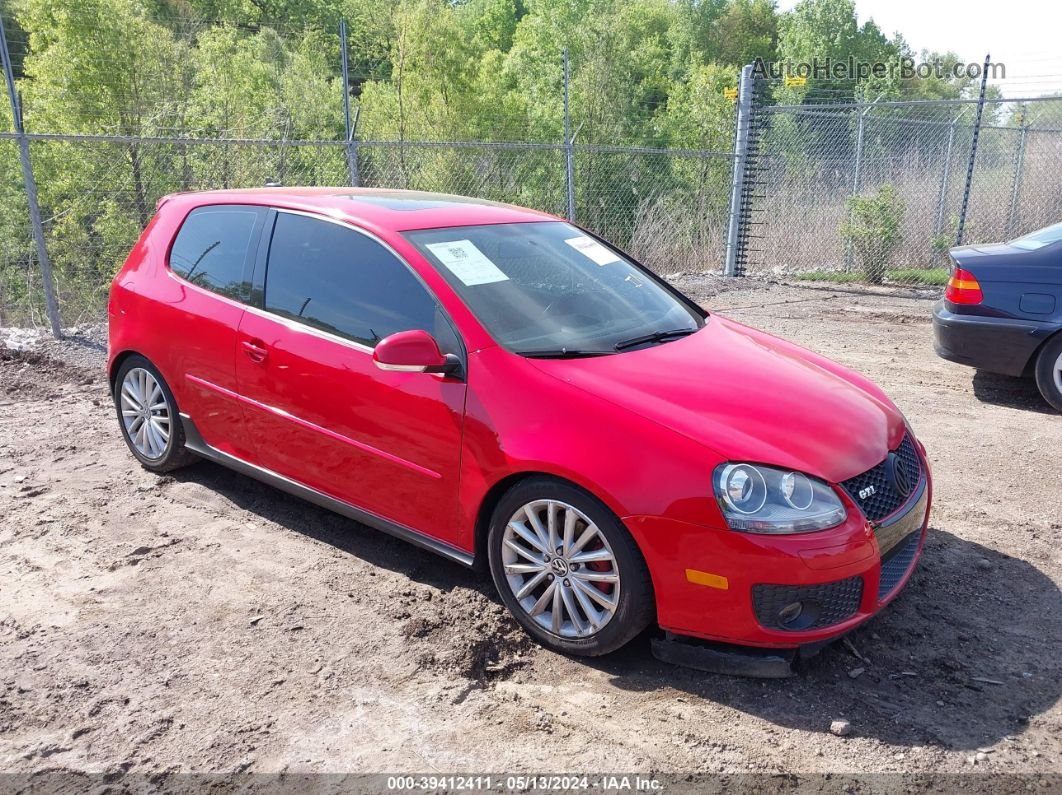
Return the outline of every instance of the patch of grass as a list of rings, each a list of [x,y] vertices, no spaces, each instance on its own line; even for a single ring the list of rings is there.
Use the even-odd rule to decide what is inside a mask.
[[[950,276],[950,269],[946,267],[935,267],[933,268],[904,268],[890,269],[886,274],[886,280],[890,282],[909,284],[936,285],[942,286],[947,284]]]
[[[797,273],[794,277],[798,280],[840,283],[857,283],[863,280],[862,274],[858,272],[850,271],[816,270]]]
[[[945,267],[933,268],[894,268],[886,270],[884,280],[886,284],[919,286],[917,285],[942,286],[947,284],[950,274],[950,269]],[[820,270],[812,270],[795,274],[795,279],[804,281],[827,282],[842,284],[861,283],[866,281],[864,274],[860,271]]]

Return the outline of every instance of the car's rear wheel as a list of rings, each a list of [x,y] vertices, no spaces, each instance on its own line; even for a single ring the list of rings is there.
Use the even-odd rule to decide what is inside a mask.
[[[167,472],[196,461],[195,455],[185,448],[185,440],[176,402],[167,384],[157,369],[144,357],[134,354],[123,361],[115,377],[114,402],[123,437],[132,453],[145,468],[158,473]]]
[[[1039,389],[1044,398],[1058,411],[1062,412],[1062,332],[1048,340],[1039,353],[1036,365],[1036,381]]]
[[[520,482],[502,498],[494,512],[487,544],[491,573],[502,600],[523,628],[543,645],[563,653],[593,656],[615,651],[639,634],[653,619],[655,608],[650,578],[640,551],[618,518],[602,503],[578,488],[558,480],[538,477]]]

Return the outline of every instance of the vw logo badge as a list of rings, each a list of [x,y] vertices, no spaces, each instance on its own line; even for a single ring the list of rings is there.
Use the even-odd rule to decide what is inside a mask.
[[[911,482],[906,468],[896,454],[892,453],[889,457],[890,465],[894,487],[900,497],[907,497],[912,491],[914,486]]]

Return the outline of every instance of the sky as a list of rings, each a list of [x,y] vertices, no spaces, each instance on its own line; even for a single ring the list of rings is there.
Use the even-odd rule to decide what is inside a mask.
[[[872,18],[887,37],[899,31],[916,53],[924,49],[955,52],[966,61],[982,63],[987,52],[991,54],[992,62],[1006,65],[1006,78],[989,82],[997,84],[1005,97],[1014,98],[1062,92],[1062,0],[1007,0],[1003,3],[975,0],[855,0],[860,23]],[[797,0],[778,0],[779,11],[787,10],[796,4]]]

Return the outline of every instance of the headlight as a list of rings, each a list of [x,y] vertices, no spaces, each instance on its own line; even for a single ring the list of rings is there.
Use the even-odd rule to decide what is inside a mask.
[[[743,463],[723,463],[716,468],[713,479],[715,493],[724,516],[731,529],[745,532],[771,534],[785,534],[817,531],[838,525],[846,519],[846,511],[838,496],[826,483],[799,472]]]

